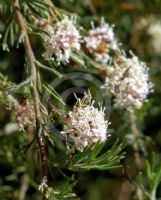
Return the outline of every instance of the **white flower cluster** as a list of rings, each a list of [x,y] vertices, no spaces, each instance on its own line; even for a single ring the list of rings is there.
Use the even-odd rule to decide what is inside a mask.
[[[127,58],[127,57],[123,55],[119,55],[115,61],[114,67],[109,68],[108,76],[107,76],[104,87],[106,87],[111,94],[113,94],[115,103],[114,106],[118,108],[128,108],[126,109],[131,110],[134,108],[139,109],[142,105],[150,91],[151,91],[153,86],[151,82],[150,83],[148,73],[148,69],[145,64],[145,63],[141,62],[134,54],[131,58]]]
[[[85,105],[85,101],[87,100],[88,96],[84,96],[86,97],[82,100],[78,99],[78,101],[76,105],[73,110],[74,111],[70,111],[66,117],[66,122],[64,126],[64,130],[62,133],[69,137],[74,143],[75,149],[79,151],[83,151],[83,150],[86,146],[90,146],[94,144],[99,141],[104,142],[107,138],[106,134],[108,125],[108,123],[105,119],[105,115],[104,110],[102,108],[99,110],[93,106],[94,102],[89,102],[91,103]]]
[[[103,20],[105,19],[103,18],[102,17],[100,24],[100,26],[95,28],[93,22],[92,24],[92,28],[93,29],[89,30],[88,37],[85,37],[86,47],[90,54],[92,54],[95,60],[95,61],[100,63],[105,64],[109,61],[110,57],[109,52],[110,54],[110,50],[116,50],[118,46],[117,41],[115,38],[114,32],[113,30],[113,26],[111,26]]]
[[[75,25],[75,21],[77,21],[73,18],[70,19],[66,16],[64,19],[56,23],[55,26],[47,25],[47,27],[46,28],[49,35],[45,37],[46,42],[48,45],[48,52],[50,55],[50,57],[52,57],[54,53],[55,58],[56,56],[56,60],[60,65],[60,62],[64,62],[68,63],[71,56],[73,50],[80,50],[80,35]]]

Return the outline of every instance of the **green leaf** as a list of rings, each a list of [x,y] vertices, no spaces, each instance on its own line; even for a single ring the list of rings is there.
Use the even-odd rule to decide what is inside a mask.
[[[48,85],[45,85],[43,84],[44,89],[51,95],[60,102],[64,105],[65,105],[65,103],[61,97],[59,95],[54,88],[47,84]]]
[[[107,170],[116,168],[120,167],[120,159],[121,161],[124,157],[124,152],[122,152],[123,146],[122,144],[118,144],[118,139],[113,146],[112,148],[107,150],[103,153],[102,152],[105,147],[105,143],[99,143],[95,144],[92,150],[88,149],[90,148],[84,148],[86,149],[82,152],[76,153],[68,164],[67,168],[73,171],[86,170],[96,169],[97,170]]]
[[[152,174],[151,167],[149,161],[146,161],[146,169],[148,178],[150,179]]]
[[[41,77],[40,72],[37,72],[37,84],[39,92],[42,93],[42,88]]]
[[[3,34],[2,43],[2,49],[5,51],[9,51],[9,46],[13,47],[14,43],[15,43],[16,37],[18,33],[18,30],[15,28],[16,24],[14,18],[12,17],[8,22],[8,23]]]
[[[44,69],[55,74],[60,78],[62,78],[62,75],[56,70],[52,68],[50,68],[44,65],[38,61],[35,61],[36,65],[43,69]]]
[[[103,148],[104,147],[104,143],[102,143],[98,142],[95,146],[95,147],[92,152],[92,159],[93,159],[98,156],[98,155]]]
[[[27,4],[30,9],[33,13],[34,14],[37,16],[41,17],[42,18],[48,19],[49,18],[48,5],[41,1],[36,0],[34,1],[29,1]]]

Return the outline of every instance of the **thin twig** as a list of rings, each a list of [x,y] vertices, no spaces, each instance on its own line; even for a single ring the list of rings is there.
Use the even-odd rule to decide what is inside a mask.
[[[35,57],[31,47],[29,36],[26,29],[25,21],[21,12],[20,6],[18,0],[11,0],[13,1],[15,10],[19,24],[22,33],[23,31],[24,35],[24,47],[29,61],[29,65],[32,79],[31,81],[32,85],[31,90],[33,96],[34,102],[35,113],[36,119],[36,125],[38,131],[41,127],[42,121],[40,106],[40,101],[39,94],[37,90],[37,72],[35,62]],[[47,164],[45,144],[43,134],[43,130],[41,135],[38,135],[38,142],[40,150],[41,156],[41,161],[42,179],[47,176]],[[43,199],[46,200],[48,199],[46,195],[45,193]]]
[[[30,69],[32,78],[32,91],[34,100],[35,108],[36,118],[38,123],[41,123],[41,118],[39,101],[39,95],[37,91],[36,76],[37,75],[36,72],[35,57],[32,50],[28,34],[26,28],[25,22],[22,14],[21,13],[20,9],[19,2],[18,0],[15,0],[14,3],[15,10],[18,20],[21,31],[22,32],[24,33],[24,45],[26,52],[27,56],[29,60]]]
[[[27,173],[25,173],[22,178],[22,181],[19,193],[18,200],[25,200],[26,193],[28,188],[29,178]]]

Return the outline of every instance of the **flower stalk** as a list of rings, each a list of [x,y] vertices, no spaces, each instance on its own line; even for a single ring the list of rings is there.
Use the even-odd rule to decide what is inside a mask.
[[[130,112],[131,127],[131,132],[134,137],[135,138],[136,138],[139,132],[136,124],[136,117],[134,112],[132,112],[134,111]],[[138,146],[137,143],[134,147],[134,161],[137,168],[138,169],[142,168],[141,167],[141,161],[140,156],[138,150]]]

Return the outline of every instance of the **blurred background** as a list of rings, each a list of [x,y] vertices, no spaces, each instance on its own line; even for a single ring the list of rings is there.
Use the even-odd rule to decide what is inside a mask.
[[[136,189],[137,182],[136,177],[140,170],[145,171],[145,161],[151,158],[153,150],[158,154],[158,160],[160,159],[161,147],[161,0],[127,0],[129,1],[116,0],[54,0],[55,5],[69,12],[78,13],[78,20],[81,25],[88,29],[91,21],[99,22],[100,18],[103,16],[109,24],[115,24],[114,29],[119,42],[121,43],[121,48],[127,52],[131,50],[142,60],[147,63],[149,68],[150,78],[154,85],[154,92],[149,95],[148,100],[136,114],[135,125],[138,130],[139,134],[136,138],[132,133],[132,125],[129,119],[129,113],[124,110],[112,110],[110,118],[111,123],[109,132],[112,136],[108,139],[111,144],[118,136],[121,140],[128,139],[128,143],[125,149],[127,158],[122,161],[123,168],[110,171],[95,171],[76,173],[77,184],[75,190],[81,200],[127,200],[138,199],[139,193]],[[18,193],[21,182],[24,177],[22,175],[24,171],[25,156],[19,151],[20,145],[25,143],[27,139],[25,134],[17,131],[16,125],[14,122],[14,118],[6,108],[6,104],[1,99],[0,110],[0,199],[5,200],[13,199],[13,196]],[[24,51],[22,47],[18,49],[14,46],[9,53],[0,50],[0,72],[6,75],[11,82],[20,83],[24,77],[24,69],[20,67],[24,61]],[[32,186],[28,191],[28,195],[25,199],[40,199],[39,195],[34,192],[34,182]],[[33,36],[32,44],[38,56],[41,52],[41,45]],[[5,26],[5,16],[0,14],[0,31],[3,31]],[[161,186],[157,193],[158,197],[161,196]],[[56,172],[55,179],[59,177]],[[89,82],[89,88],[93,88]],[[72,175],[71,171],[66,174]],[[34,167],[30,164],[29,168]],[[19,94],[16,95],[21,98]],[[146,177],[145,184],[146,186]]]

